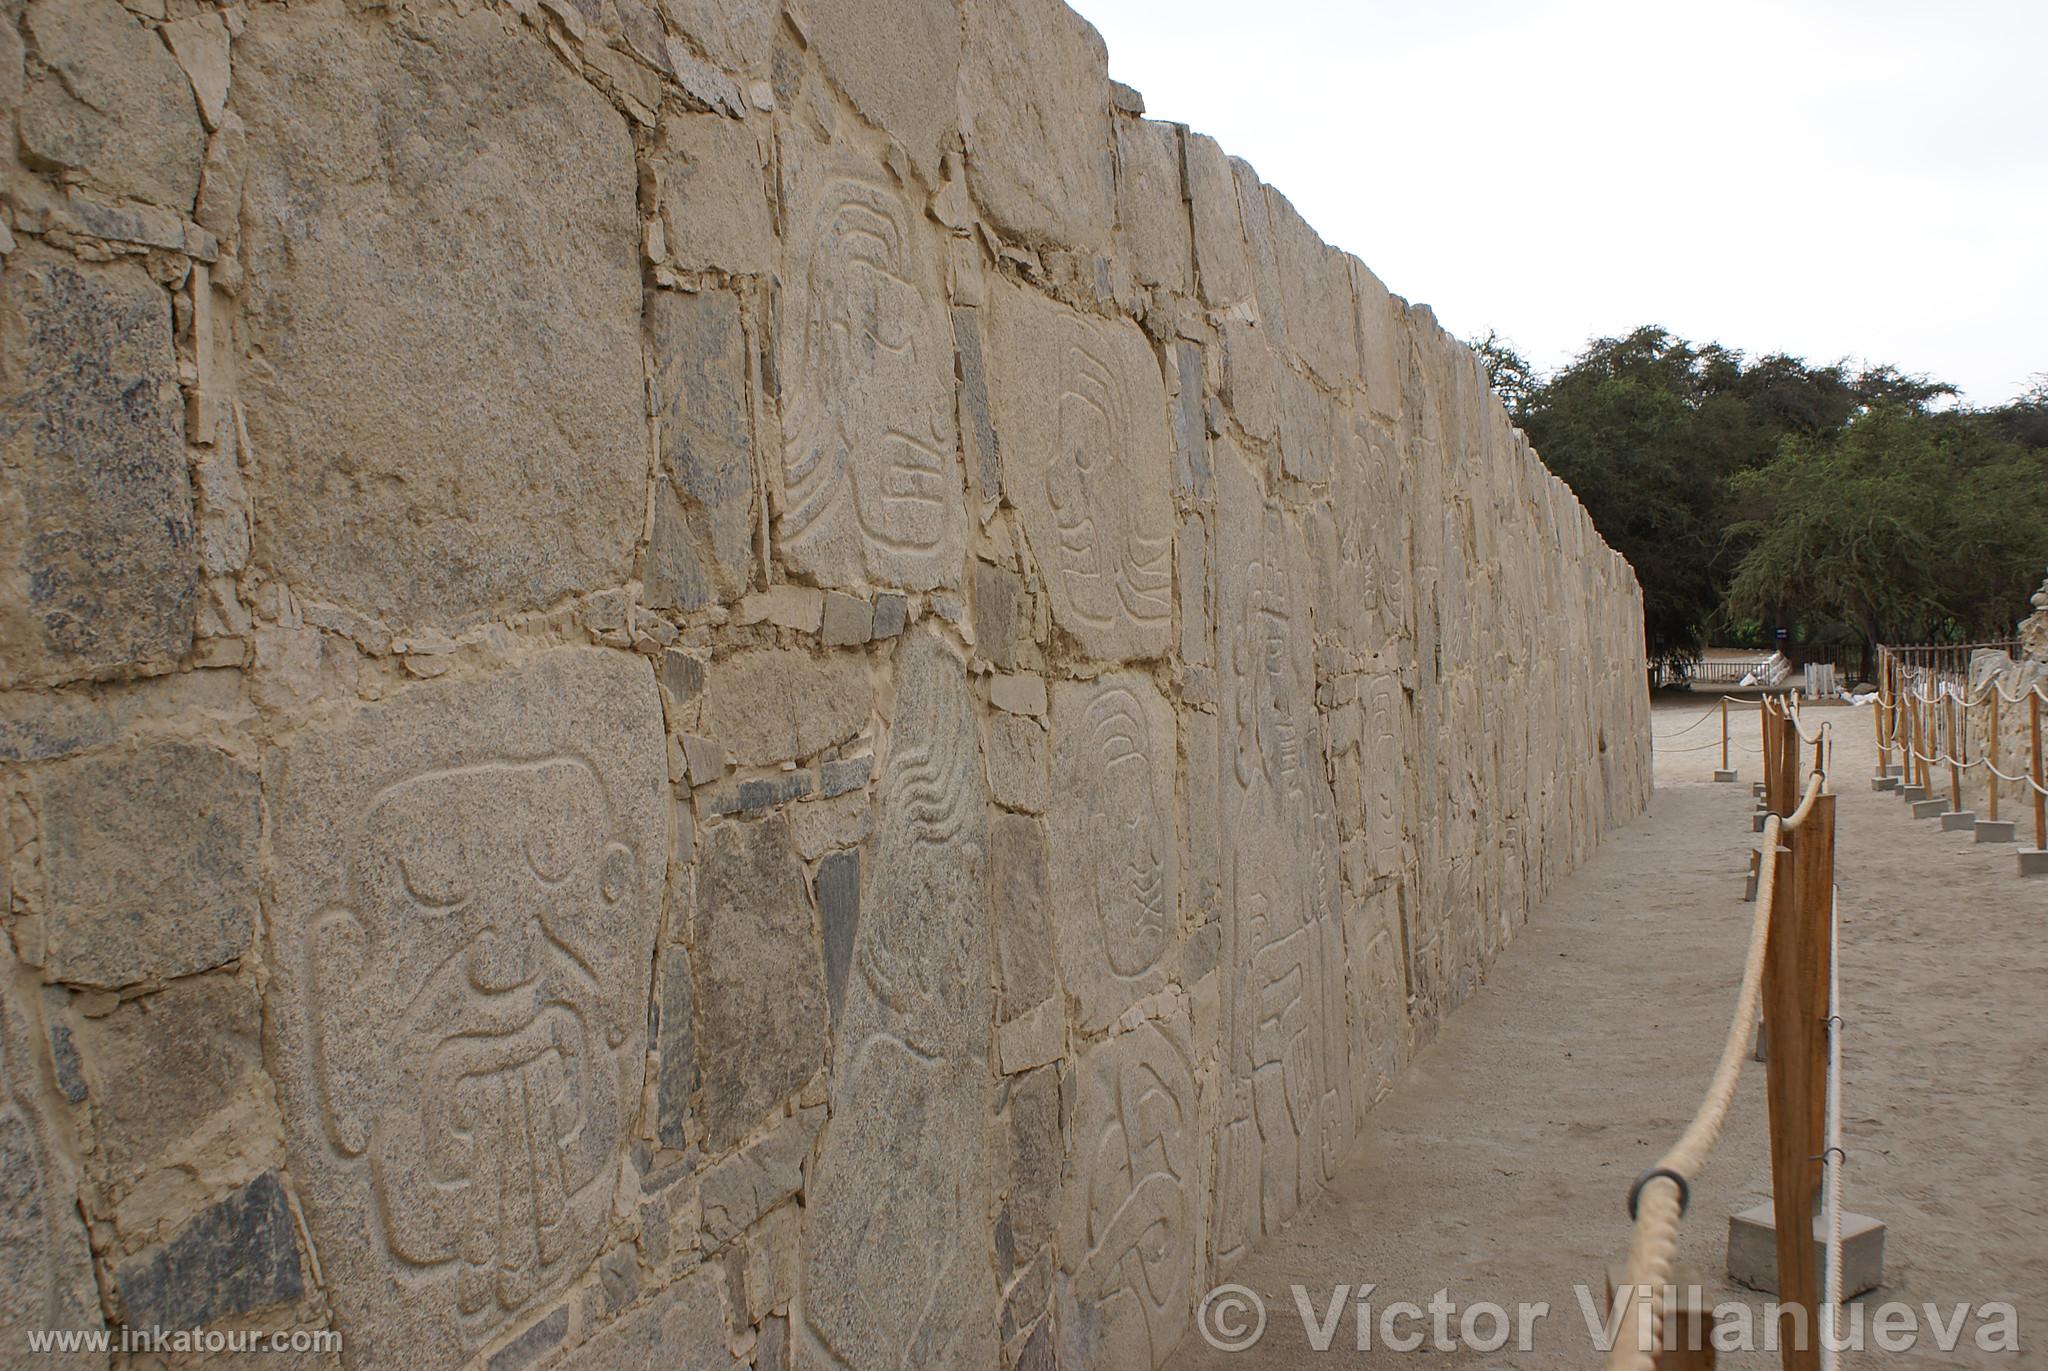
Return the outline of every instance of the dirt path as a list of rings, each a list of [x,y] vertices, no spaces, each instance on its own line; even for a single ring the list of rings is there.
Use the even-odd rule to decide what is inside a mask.
[[[1708,707],[1687,701],[1655,710],[1658,791],[1649,809],[1558,888],[1501,958],[1486,987],[1449,1021],[1371,1116],[1371,1129],[1335,1187],[1302,1221],[1259,1247],[1232,1276],[1261,1296],[1269,1312],[1265,1336],[1249,1351],[1225,1355],[1191,1333],[1167,1364],[1177,1370],[1406,1364],[1380,1341],[1380,1318],[1395,1300],[1426,1306],[1441,1288],[1455,1304],[1547,1302],[1530,1350],[1430,1352],[1431,1364],[1548,1368],[1597,1364],[1574,1285],[1593,1286],[1626,1242],[1625,1191],[1690,1118],[1718,1053],[1732,1006],[1751,907],[1740,899],[1749,848],[1754,715],[1747,716],[1740,785],[1711,784],[1716,750],[1678,751],[1719,737],[1713,720],[1688,728]],[[2048,1365],[2048,1259],[2048,881],[2016,879],[2011,852],[1911,819],[1897,798],[1869,790],[1874,754],[1867,711],[1840,708],[1807,714],[1838,721],[1835,755],[1847,1058],[1844,1081],[1850,1207],[1888,1222],[1887,1286],[1864,1301],[2008,1301],[2018,1310],[2020,1356],[1978,1351],[1968,1322],[1954,1351],[1942,1353],[1924,1333],[1912,1353],[1863,1353],[1862,1363],[1899,1366]],[[1762,1072],[1752,1066],[1682,1232],[1680,1261],[1701,1279],[1709,1301],[1764,1302],[1725,1280],[1726,1216],[1768,1197]],[[1304,1285],[1320,1317],[1335,1285],[1372,1283],[1372,1350],[1356,1351],[1355,1305],[1347,1303],[1329,1352],[1313,1351],[1289,1288]],[[1723,1354],[1723,1368],[1776,1366],[1776,1354]]]

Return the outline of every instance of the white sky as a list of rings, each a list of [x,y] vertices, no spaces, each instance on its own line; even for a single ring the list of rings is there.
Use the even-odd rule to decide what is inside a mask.
[[[1104,33],[1111,75],[1142,91],[1151,117],[1188,123],[1251,162],[1329,241],[1358,255],[1399,295],[1433,305],[1446,328],[1468,338],[1496,328],[1544,370],[1565,362],[1590,339],[1657,322],[1685,337],[1762,353],[1889,363],[1959,384],[1970,404],[2002,404],[2048,368],[2048,3],[1787,0],[1676,4],[1663,0],[1408,0],[1069,0]]]

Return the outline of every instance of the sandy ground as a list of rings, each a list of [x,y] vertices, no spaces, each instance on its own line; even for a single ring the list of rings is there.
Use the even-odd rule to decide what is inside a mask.
[[[1648,809],[1556,890],[1498,962],[1486,987],[1452,1018],[1373,1113],[1368,1133],[1335,1187],[1293,1226],[1262,1244],[1231,1277],[1261,1295],[1269,1312],[1266,1334],[1251,1350],[1225,1355],[1191,1332],[1167,1364],[1176,1370],[1409,1364],[1582,1367],[1599,1363],[1574,1286],[1585,1282],[1598,1301],[1603,1269],[1627,1243],[1626,1190],[1691,1118],[1720,1049],[1733,1003],[1752,906],[1742,902],[1756,764],[1754,712],[1736,732],[1741,785],[1711,784],[1718,753],[1718,729],[1706,703],[1682,698],[1655,708],[1657,793]],[[1834,721],[1845,1038],[1844,1108],[1849,1207],[1888,1223],[1886,1285],[1861,1303],[1909,1302],[1925,1329],[1924,1303],[2009,1301],[2016,1309],[2021,1353],[1982,1352],[1973,1340],[1984,1321],[1973,1314],[1949,1353],[1923,1332],[1914,1351],[1850,1354],[1848,1366],[2048,1366],[2048,951],[2048,881],[2016,878],[2011,846],[1986,846],[1911,817],[1897,798],[1869,789],[1875,758],[1868,711],[1841,707],[1807,712]],[[1759,1311],[1766,1299],[1725,1279],[1726,1217],[1769,1196],[1762,1067],[1749,1063],[1724,1137],[1694,1194],[1679,1253],[1713,1302],[1740,1301]],[[1552,1312],[1534,1323],[1533,1351],[1395,1353],[1380,1344],[1380,1317],[1394,1300],[1426,1305],[1440,1288],[1455,1304],[1547,1302]],[[1329,1351],[1312,1351],[1290,1287],[1305,1286],[1320,1317],[1335,1285],[1372,1283],[1372,1350],[1356,1351],[1355,1304],[1347,1304]],[[1723,1368],[1777,1366],[1776,1353],[1723,1353]]]

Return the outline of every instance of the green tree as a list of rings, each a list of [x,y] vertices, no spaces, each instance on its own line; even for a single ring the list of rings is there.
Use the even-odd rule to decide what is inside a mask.
[[[1745,546],[1726,595],[1729,613],[1766,620],[1787,613],[1799,617],[1811,636],[1824,636],[1830,619],[1849,625],[1866,648],[1878,642],[2005,635],[2048,557],[2048,456],[2001,435],[1998,422],[1979,414],[1931,415],[1909,399],[1881,399],[1850,419],[1838,433],[1788,436],[1774,461],[1731,478],[1731,492],[1748,513],[1730,526],[1730,539]]]

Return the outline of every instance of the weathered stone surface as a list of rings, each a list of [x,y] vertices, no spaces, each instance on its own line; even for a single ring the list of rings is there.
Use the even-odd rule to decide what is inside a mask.
[[[838,851],[827,854],[820,860],[815,881],[815,892],[820,915],[826,984],[833,1022],[836,1026],[843,1006],[846,985],[851,966],[860,910],[860,859],[857,851]]]
[[[822,640],[829,646],[850,646],[867,642],[872,636],[873,606],[862,597],[830,591],[825,597],[820,630]]]
[[[404,23],[331,3],[253,10],[236,45],[235,103],[248,127],[246,365],[257,563],[308,594],[402,626],[460,626],[626,579],[645,504],[644,401],[637,324],[640,287],[633,155],[623,116],[565,69],[538,35],[497,12],[424,10]],[[372,542],[365,530],[399,530],[407,536]]]
[[[564,1290],[598,1253],[643,1080],[652,955],[668,847],[668,796],[659,697],[644,657],[569,647],[531,657],[486,676],[432,680],[297,735],[265,760],[274,849],[266,1021],[293,1169],[350,1353],[373,1365],[404,1357],[436,1364],[459,1361]],[[528,1154],[547,1163],[540,1180],[507,1159]]]
[[[1110,661],[1163,654],[1170,628],[1172,527],[1169,491],[1172,457],[1165,392],[1157,361],[1136,327],[1085,318],[1025,289],[1004,285],[991,287],[997,418],[1007,493],[1016,504],[1051,597],[1054,620],[1091,656]]]
[[[255,767],[209,745],[163,741],[128,751],[74,759],[36,773],[36,788],[42,824],[49,976],[66,982],[110,987],[179,976],[221,965],[244,954],[257,907],[259,783]]]
[[[1115,210],[1111,118],[1105,46],[1093,27],[1058,0],[971,0],[964,6],[965,30],[960,106],[970,186],[986,217],[1007,233],[1030,242],[1045,241],[1089,251],[1108,247]]]
[[[958,120],[955,94],[960,62],[960,18],[951,0],[844,0],[808,9],[808,39],[837,84],[869,119],[895,136],[909,152],[913,165],[928,184],[937,185],[939,157]]]
[[[694,41],[714,63],[739,76],[766,76],[779,10],[773,0],[660,0],[660,9],[674,27]]]
[[[1140,997],[1165,983],[1165,955],[1178,918],[1178,868],[1173,774],[1177,758],[1172,712],[1146,677],[1118,673],[1090,683],[1060,683],[1054,691],[1051,904],[1062,980],[1082,1031],[1101,1030]]]
[[[1284,350],[1291,346],[1292,321],[1287,317],[1285,286],[1266,185],[1260,180],[1255,169],[1241,158],[1231,158],[1230,163],[1236,185],[1240,221],[1244,231],[1257,323],[1276,346]]]
[[[699,1267],[649,1302],[602,1330],[576,1350],[562,1364],[566,1371],[641,1371],[658,1367],[668,1371],[724,1371],[746,1365],[730,1355],[717,1278],[709,1268]]]
[[[42,761],[70,756],[150,732],[149,723],[204,713],[219,718],[235,716],[243,706],[239,672],[206,670],[63,691],[20,690],[0,694],[0,761]]]
[[[1030,813],[1043,813],[1049,801],[1050,788],[1047,760],[1047,745],[1044,727],[1030,719],[1000,712],[990,716],[987,722],[987,774],[996,803]]]
[[[874,693],[865,664],[857,654],[812,655],[800,649],[765,648],[743,651],[712,663],[703,700],[703,724],[741,766],[767,765],[812,756],[825,748],[846,741],[868,725]]]
[[[162,37],[190,81],[204,121],[208,129],[217,129],[222,124],[230,83],[230,37],[225,22],[217,11],[203,11],[197,14],[168,22],[161,29]]]
[[[1362,372],[1370,408],[1389,422],[1400,416],[1402,379],[1406,361],[1406,334],[1399,304],[1371,271],[1361,263],[1352,262],[1352,277],[1358,312]]]
[[[737,595],[748,584],[753,558],[753,475],[746,341],[737,297],[732,292],[651,290],[646,293],[645,312],[664,483],[657,487],[653,529],[647,555],[645,603],[654,608],[692,609]]]
[[[145,1328],[198,1328],[226,1317],[297,1301],[304,1292],[297,1238],[283,1183],[277,1173],[271,1170],[203,1212],[162,1245],[122,1262],[116,1280],[129,1324]]]
[[[260,1161],[265,1135],[274,1135],[276,1114],[263,1073],[260,1006],[254,988],[244,979],[216,974],[182,979],[153,994],[126,1001],[111,1013],[95,1018],[69,1011],[55,1022],[76,1050],[84,1096],[93,1102],[92,1131],[97,1147],[95,1166],[101,1182],[119,1195],[149,1173],[164,1167],[221,1168],[254,1149]]]
[[[722,1244],[741,1233],[765,1213],[801,1188],[803,1171],[825,1111],[815,1106],[783,1120],[767,1136],[708,1169],[702,1179],[700,1192],[705,1233],[713,1245]]]
[[[762,591],[744,597],[734,617],[734,622],[743,626],[765,621],[783,627],[807,633],[816,633],[821,629],[824,604],[824,594],[814,587],[778,582]]]
[[[45,1330],[93,1331],[103,1328],[91,1252],[76,1203],[77,1176],[62,1134],[63,1106],[42,1089],[33,1000],[21,984],[11,947],[0,943],[0,1337],[9,1348],[24,1348],[28,1334]],[[89,1352],[70,1356],[53,1355],[35,1361],[69,1369],[95,1365]],[[95,1364],[106,1366],[104,1353]]]
[[[756,821],[731,822],[704,831],[701,840],[692,931],[704,1113],[710,1150],[720,1151],[740,1140],[779,1103],[795,1093],[825,1062],[828,1011],[818,932],[785,818],[774,816]]]
[[[833,798],[865,787],[872,775],[873,759],[869,754],[823,762],[819,767],[819,793],[822,798]]]
[[[958,417],[964,456],[978,487],[979,497],[985,505],[1000,500],[1003,490],[999,447],[994,429],[980,308],[956,307],[951,311],[958,378]]]
[[[1282,384],[1284,365],[1272,345],[1267,331],[1232,318],[1223,324],[1222,397],[1247,435],[1265,442],[1275,441],[1281,432]],[[1222,465],[1223,457],[1215,456],[1215,464]]]
[[[0,687],[107,674],[131,666],[159,668],[173,664],[190,646],[199,572],[172,346],[169,296],[136,265],[89,265],[30,244],[9,254],[0,297],[0,546],[7,549],[0,571]],[[134,22],[108,0],[120,25]]]
[[[1208,449],[1207,400],[1202,349],[1191,342],[1177,341],[1171,346],[1172,376],[1177,385],[1172,402],[1172,427],[1174,443],[1174,493],[1206,499],[1211,489],[1211,463]]]
[[[532,1323],[491,1355],[486,1363],[487,1371],[523,1371],[555,1353],[568,1336],[569,1307],[565,1304],[558,1306]]]
[[[661,225],[671,261],[689,269],[715,269],[743,276],[769,271],[776,256],[762,145],[763,134],[754,123],[711,114],[682,114],[663,121],[655,154],[662,171]]]
[[[786,263],[777,342],[784,445],[776,544],[786,561],[826,585],[870,582],[922,590],[957,583],[967,531],[955,426],[951,330],[936,239],[906,194],[857,145],[827,146],[800,129],[779,139],[788,222]]]
[[[1176,535],[1175,560],[1180,612],[1179,653],[1183,663],[1208,667],[1214,660],[1213,624],[1210,608],[1209,582],[1211,573],[1206,526],[1198,517],[1190,516],[1181,520]]]
[[[990,681],[990,702],[996,709],[1014,714],[1035,717],[1044,715],[1048,706],[1044,678],[1034,674],[995,674]]]
[[[1191,131],[1185,139],[1185,165],[1195,267],[1202,299],[1214,309],[1227,309],[1250,297],[1252,289],[1250,266],[1236,197],[1234,171],[1216,140]]]
[[[1033,637],[1032,600],[1019,574],[978,560],[974,568],[974,619],[976,648],[994,665],[1007,671],[1041,664]]]
[[[1075,1365],[1157,1368],[1176,1344],[1189,1316],[1205,1244],[1199,1226],[1197,1153],[1201,1143],[1186,1021],[1148,1023],[1096,1046],[1081,1062],[1070,1172],[1077,1180],[1066,1189],[1060,1220],[1062,1335]]]
[[[853,847],[871,831],[871,810],[866,793],[850,792],[846,795],[795,806],[790,810],[792,837],[800,857],[807,861],[816,861],[830,851]]]
[[[1044,830],[1041,821],[1014,814],[999,814],[992,820],[991,847],[993,910],[998,972],[997,1024],[1014,1019],[1056,994],[1052,931],[1047,898],[1048,860]]]
[[[692,1140],[695,1093],[701,1083],[696,1054],[694,978],[687,946],[678,941],[664,944],[658,956],[654,1026],[660,1059],[656,1099],[656,1137],[662,1146],[680,1151]]]
[[[924,626],[903,640],[896,654],[898,700],[849,979],[832,1065],[831,1111],[807,1191],[804,1215],[805,1312],[811,1332],[831,1354],[858,1368],[912,1364],[989,1367],[995,1360],[988,1229],[992,1182],[987,1124],[990,922],[986,897],[987,804],[963,662],[937,629]]]
[[[164,43],[116,0],[36,0],[27,8],[22,24],[40,59],[20,107],[19,132],[22,151],[30,162],[81,173],[89,187],[189,213],[196,196],[206,137],[190,82]]]
[[[1007,1115],[1007,1187],[1003,1205],[1020,1265],[1025,1263],[1054,1238],[1063,1162],[1059,1071],[1042,1067],[1019,1076],[1009,1088]]]
[[[1306,365],[1333,391],[1351,383],[1359,374],[1356,309],[1352,297],[1349,258],[1326,245],[1281,192],[1266,186],[1289,342]]]
[[[1400,958],[1399,891],[1388,887],[1355,903],[1346,913],[1347,992],[1353,1005],[1351,1061],[1359,1076],[1356,1104],[1359,1116],[1392,1085],[1395,1074],[1406,1064],[1409,1046],[1405,988]]]
[[[1221,568],[1217,611],[1221,772],[1223,1013],[1228,1082],[1217,1181],[1214,1250],[1219,1261],[1235,1260],[1254,1237],[1277,1229],[1326,1182],[1340,1157],[1350,1111],[1334,805],[1320,761],[1323,747],[1313,706],[1312,629],[1306,603],[1312,584],[1301,534],[1284,507],[1263,494],[1257,476],[1235,456],[1218,464],[1217,554]]]
[[[1120,118],[1115,121],[1117,161],[1117,214],[1120,246],[1138,279],[1185,295],[1193,290],[1190,220],[1183,194],[1181,128],[1177,125],[1142,119]]]
[[[907,624],[907,602],[905,597],[899,594],[883,593],[875,597],[873,637],[877,639],[892,638],[902,633]]]

